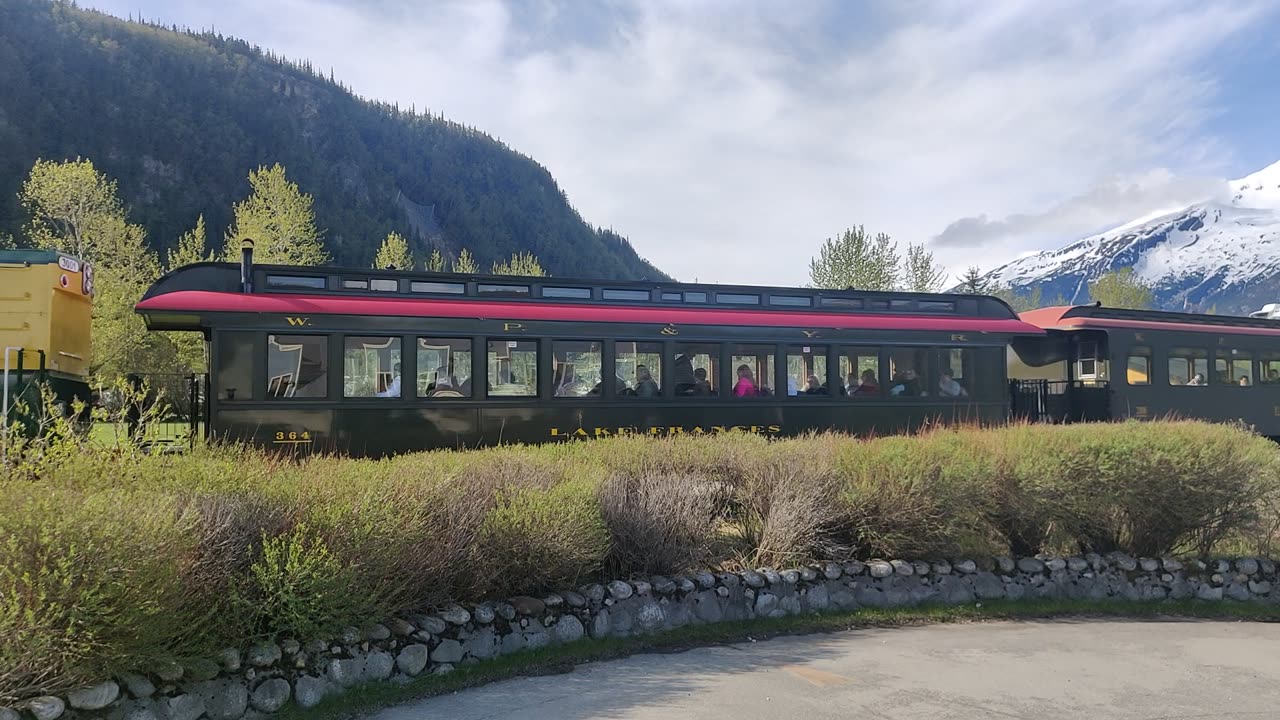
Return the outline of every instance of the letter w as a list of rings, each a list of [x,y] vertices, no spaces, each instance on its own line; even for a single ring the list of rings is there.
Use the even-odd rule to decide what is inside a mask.
[[[303,326],[308,324],[309,318],[293,317],[287,317],[288,323],[292,326]]]

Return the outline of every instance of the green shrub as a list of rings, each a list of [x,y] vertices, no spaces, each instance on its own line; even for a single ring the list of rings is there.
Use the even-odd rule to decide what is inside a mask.
[[[333,555],[323,541],[305,524],[300,524],[287,534],[263,538],[260,557],[249,567],[250,581],[238,603],[238,610],[253,619],[251,625],[258,634],[269,637],[282,636],[307,639],[322,637],[371,612],[362,589],[357,583],[355,570]]]

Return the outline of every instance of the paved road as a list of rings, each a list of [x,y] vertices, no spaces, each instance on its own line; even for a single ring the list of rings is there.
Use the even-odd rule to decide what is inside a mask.
[[[1142,720],[1208,718],[1280,718],[1280,624],[1191,621],[1062,621],[950,625],[852,631],[705,648],[670,654],[649,654],[579,667],[567,674],[513,680],[381,711],[374,720],[652,719],[693,718],[700,720],[763,718],[818,720],[829,718],[989,718]]]

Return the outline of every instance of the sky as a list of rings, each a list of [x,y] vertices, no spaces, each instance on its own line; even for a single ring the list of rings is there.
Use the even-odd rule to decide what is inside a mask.
[[[360,95],[432,111],[487,132],[547,167],[587,221],[626,235],[639,252],[678,280],[796,285],[807,282],[809,261],[825,239],[855,225],[929,248],[954,279],[972,264],[986,270],[1035,250],[1048,249],[1154,212],[1178,209],[1215,193],[1222,179],[1240,177],[1280,160],[1280,84],[1273,80],[1280,54],[1280,4],[1269,0],[947,1],[902,0],[755,2],[745,0],[232,0],[88,0],[106,12],[221,32],[328,69]]]

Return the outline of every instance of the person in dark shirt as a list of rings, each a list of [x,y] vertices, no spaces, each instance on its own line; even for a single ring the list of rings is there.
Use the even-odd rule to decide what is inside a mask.
[[[657,383],[653,380],[650,370],[644,365],[637,365],[636,372],[636,381],[634,389],[636,396],[646,398],[658,397],[660,394],[660,388]]]

